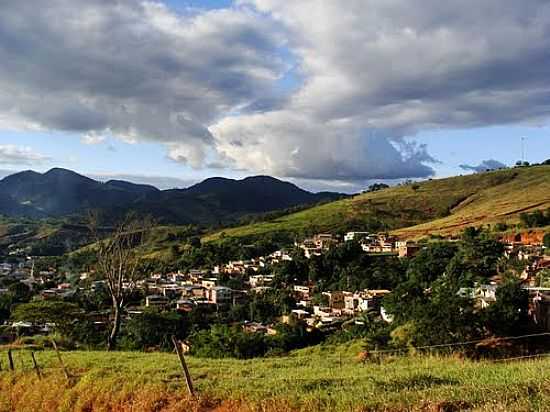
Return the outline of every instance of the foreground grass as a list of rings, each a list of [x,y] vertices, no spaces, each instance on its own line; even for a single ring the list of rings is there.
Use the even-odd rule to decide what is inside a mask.
[[[361,364],[354,358],[360,346],[356,343],[347,346],[311,348],[299,351],[287,357],[257,359],[244,361],[188,358],[188,364],[200,397],[196,401],[186,398],[177,357],[173,354],[113,352],[65,352],[62,356],[75,379],[68,385],[52,351],[36,352],[37,360],[44,369],[42,380],[38,380],[31,368],[30,354],[24,351],[15,353],[15,366],[21,370],[21,361],[25,362],[25,370],[16,373],[0,372],[0,411],[105,411],[109,410],[142,411],[236,411],[244,410],[283,411],[447,410],[513,411],[550,410],[550,358],[533,360],[502,362],[474,362],[451,357],[419,356],[387,358],[379,364]],[[0,353],[5,368],[5,353]]]

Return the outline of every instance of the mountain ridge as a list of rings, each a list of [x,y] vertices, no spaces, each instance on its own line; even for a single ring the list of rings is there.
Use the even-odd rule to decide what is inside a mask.
[[[0,214],[12,217],[62,217],[78,215],[89,209],[100,209],[113,220],[130,210],[146,215],[151,215],[161,223],[222,225],[235,222],[244,215],[263,213],[338,199],[346,195],[337,193],[325,192],[318,194],[309,192],[291,183],[268,176],[252,176],[239,180],[220,177],[213,177],[184,189],[161,190],[151,185],[131,183],[123,180],[113,179],[103,183],[70,170],[61,168],[53,168],[44,173],[28,170],[10,175],[0,180],[0,195],[4,199],[0,204]]]

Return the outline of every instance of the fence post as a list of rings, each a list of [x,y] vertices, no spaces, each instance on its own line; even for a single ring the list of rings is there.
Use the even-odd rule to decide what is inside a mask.
[[[63,361],[60,353],[56,343],[54,339],[52,337],[51,339],[52,345],[56,353],[57,358],[67,380],[68,381],[70,381],[70,375]]]
[[[36,360],[35,355],[33,351],[31,351],[31,359],[32,357],[33,366],[36,372],[38,379],[40,380],[42,376],[41,377],[41,373],[40,368]]]
[[[194,395],[194,390],[191,377],[182,351],[181,343],[177,340],[175,336],[172,336],[172,341],[176,350],[181,366],[183,370],[189,394],[193,397]]]
[[[8,357],[9,367],[10,371],[14,371],[15,369],[13,359],[12,353],[11,349],[8,349]]]

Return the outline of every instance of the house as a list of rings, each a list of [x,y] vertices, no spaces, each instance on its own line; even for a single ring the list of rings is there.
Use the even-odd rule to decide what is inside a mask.
[[[207,292],[208,301],[218,305],[224,305],[232,303],[232,297],[233,293],[232,289],[227,287],[221,286],[217,286],[210,288]]]
[[[309,300],[313,289],[311,286],[303,285],[294,285],[293,289],[294,293],[298,298],[306,300]]]
[[[178,311],[187,312],[191,312],[196,306],[195,302],[194,302],[190,300],[181,299],[176,302],[176,308]]]
[[[420,246],[411,242],[408,242],[403,245],[398,246],[398,256],[401,258],[406,258],[415,256],[420,250],[421,248]]]
[[[304,252],[305,257],[310,258],[313,256],[319,256],[324,251],[329,249],[330,247],[339,243],[339,241],[334,235],[330,234],[317,234],[311,238],[305,239],[302,243],[298,245]]]
[[[356,294],[353,294],[349,293],[344,295],[344,309],[348,312],[354,312],[358,310],[360,306],[360,304],[362,300],[360,296]]]
[[[369,236],[369,232],[347,232],[344,236],[344,240],[345,242],[352,241],[359,241],[363,239],[368,236]]]
[[[547,332],[550,332],[550,288],[526,288],[529,293],[529,316],[538,327]]]
[[[496,302],[496,297],[497,285],[479,285],[475,290],[475,296],[476,302],[482,309],[486,308],[493,303]]]
[[[202,278],[201,284],[204,288],[209,289],[216,287],[218,283],[218,279],[216,278],[204,278],[203,280]]]
[[[186,285],[182,286],[182,297],[203,297],[205,296],[206,288],[201,285],[194,284],[190,285]]]
[[[328,304],[331,309],[344,309],[345,305],[344,292],[340,291],[331,291],[327,292],[323,292],[323,295],[328,297]]]
[[[249,277],[249,284],[251,288],[255,288],[263,286],[268,286],[273,283],[274,277],[273,275],[254,275]]]
[[[170,301],[166,296],[160,295],[150,295],[146,297],[146,307],[152,307],[163,308],[169,305]]]
[[[250,333],[263,333],[263,334],[267,333],[268,327],[260,323],[254,322],[245,322],[242,326],[244,331]]]
[[[296,318],[301,320],[306,318],[310,316],[310,313],[307,311],[299,309],[295,309],[291,311],[291,314],[296,317]]]
[[[162,292],[162,294],[170,299],[174,299],[182,295],[183,290],[184,289],[176,284],[168,284],[166,285],[165,285],[161,288]]]

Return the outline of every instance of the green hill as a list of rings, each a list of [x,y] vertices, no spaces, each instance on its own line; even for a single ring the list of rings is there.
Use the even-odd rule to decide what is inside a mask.
[[[25,411],[138,411],[143,412],[196,411],[201,412],[274,411],[455,411],[462,410],[485,411],[550,411],[550,378],[543,372],[550,367],[550,358],[540,358],[502,362],[465,360],[457,357],[423,356],[386,357],[379,363],[359,363],[356,357],[361,348],[359,342],[341,346],[322,346],[301,350],[284,357],[274,357],[248,360],[188,358],[188,367],[199,395],[196,400],[188,399],[176,355],[165,353],[113,352],[63,352],[62,357],[73,378],[70,383],[66,381],[53,351],[35,352],[35,356],[42,369],[42,379],[38,380],[32,368],[30,352],[14,351],[16,373],[10,373],[4,368],[0,375],[0,411],[20,412]],[[1,359],[6,359],[5,352],[0,351]]]
[[[340,232],[351,230],[390,230],[405,238],[422,236],[435,233],[448,234],[459,232],[466,226],[489,224],[500,222],[516,223],[520,212],[538,209],[550,208],[550,166],[533,166],[531,167],[508,169],[443,179],[437,179],[385,189],[322,205],[265,222],[227,229],[206,236],[204,240],[216,240],[223,236],[230,237],[243,237],[260,235],[271,232],[308,233],[325,231]]]

